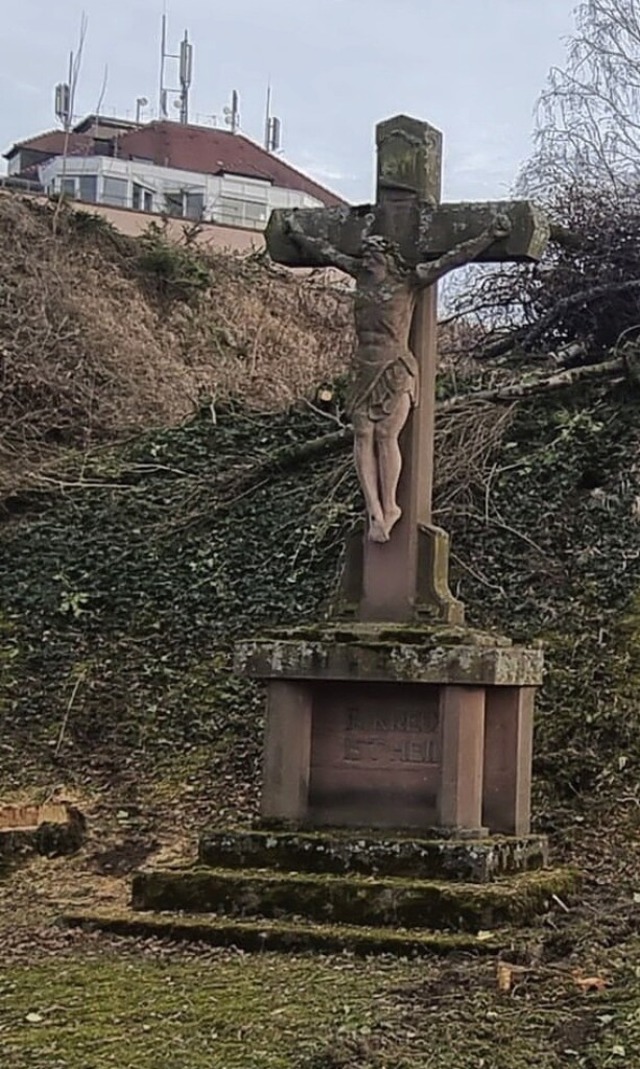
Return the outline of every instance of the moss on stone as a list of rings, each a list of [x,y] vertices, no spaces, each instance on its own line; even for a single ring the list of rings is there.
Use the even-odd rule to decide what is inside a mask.
[[[446,634],[438,641],[429,639],[422,644],[397,641],[379,641],[375,638],[353,634],[347,642],[337,640],[332,632],[327,632],[322,640],[269,638],[256,639],[237,643],[235,649],[235,668],[238,673],[257,678],[283,678],[319,680],[380,681],[538,686],[542,680],[542,653],[540,647],[528,648],[493,643],[481,644],[448,643]]]
[[[474,933],[427,932],[417,929],[394,929],[381,927],[332,924],[315,924],[299,920],[239,919],[206,915],[168,915],[164,913],[98,910],[65,915],[64,922],[70,926],[104,931],[123,936],[141,938],[159,937],[177,941],[194,942],[217,946],[235,946],[249,952],[269,950],[291,952],[313,951],[327,953],[347,951],[362,956],[373,954],[393,954],[399,956],[425,954],[445,955],[462,951],[475,951],[485,954],[496,953],[512,936],[501,938],[499,933],[480,939]]]
[[[418,645],[426,649],[442,646],[468,645],[477,646],[511,646],[511,640],[497,633],[481,631],[462,626],[422,623],[411,624],[395,623],[327,621],[323,623],[265,629],[259,638],[288,641],[311,642],[352,643],[360,645]]]
[[[482,883],[510,873],[542,868],[547,860],[547,845],[544,837],[536,836],[480,840],[426,839],[406,831],[402,834],[376,833],[370,829],[338,831],[279,831],[275,830],[215,831],[202,836],[199,847],[199,862],[205,865],[226,868],[268,868],[286,871],[394,876],[463,880]]]
[[[478,931],[508,924],[524,924],[545,909],[552,895],[568,895],[576,883],[576,874],[569,870],[546,870],[539,873],[529,873],[496,883],[483,885],[408,879],[270,872],[266,871],[207,869],[197,867],[187,870],[173,869],[140,871],[133,877],[132,900],[134,909],[159,911],[216,912],[233,916],[304,917],[323,923]]]
[[[65,822],[45,821],[32,828],[23,828],[0,830],[0,864],[7,866],[34,853],[49,857],[53,857],[74,854],[83,844],[85,832],[85,821],[83,815],[73,807],[68,807],[68,818]]]

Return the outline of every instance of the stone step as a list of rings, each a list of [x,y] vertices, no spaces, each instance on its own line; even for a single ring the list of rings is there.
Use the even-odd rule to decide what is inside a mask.
[[[301,921],[290,921],[253,918],[245,920],[230,919],[207,915],[173,915],[165,913],[97,910],[65,915],[62,920],[71,927],[100,931],[131,938],[158,938],[217,946],[233,946],[246,951],[259,951],[339,953],[346,951],[361,956],[377,954],[393,954],[399,957],[472,952],[486,955],[495,954],[512,944],[513,935],[509,932],[453,933],[342,925],[319,925]]]
[[[42,805],[30,804],[0,804],[0,873],[9,868],[13,863],[34,853],[52,857],[75,853],[82,845],[85,835],[85,820],[83,814],[75,807],[65,802],[53,802]]]
[[[443,882],[391,877],[346,876],[273,872],[265,870],[227,870],[195,867],[190,869],[141,870],[133,876],[132,905],[137,910],[203,912],[215,912],[232,916],[258,916],[274,918],[306,918],[320,923],[441,929],[474,932],[513,924],[524,924],[546,909],[552,895],[565,896],[571,892],[577,878],[571,870],[548,870],[522,874],[500,882],[485,884]]]
[[[199,864],[228,869],[274,869],[286,871],[416,877],[483,883],[506,875],[543,868],[548,862],[547,839],[543,836],[478,840],[430,839],[407,835],[374,834],[368,830],[301,832],[258,830],[212,831],[201,836],[199,847]]]

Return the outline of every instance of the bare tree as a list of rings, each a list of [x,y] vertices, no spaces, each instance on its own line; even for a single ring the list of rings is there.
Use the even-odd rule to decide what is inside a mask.
[[[538,101],[534,154],[525,166],[518,184],[519,192],[544,197],[563,183],[588,181],[614,190],[637,182],[640,171],[640,0],[583,0],[576,9],[576,30],[569,40],[565,68],[551,68],[547,84]]]
[[[575,11],[575,32],[568,41],[566,66],[552,69],[538,103],[534,150],[517,183],[518,194],[541,199],[552,220],[552,242],[541,264],[532,268],[497,268],[490,278],[469,278],[467,287],[450,302],[450,323],[470,327],[460,352],[482,358],[490,368],[496,359],[505,367],[537,367],[617,366],[621,358],[628,362],[629,350],[640,350],[640,0],[581,0]]]

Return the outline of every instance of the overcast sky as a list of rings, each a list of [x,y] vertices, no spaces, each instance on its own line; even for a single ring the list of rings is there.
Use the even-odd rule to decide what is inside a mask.
[[[272,78],[274,111],[282,118],[284,157],[352,201],[370,199],[373,180],[373,128],[376,122],[401,111],[429,121],[445,132],[445,196],[451,199],[505,196],[529,150],[535,101],[551,65],[564,62],[564,37],[572,31],[575,0],[168,0],[170,43],[176,47],[186,28],[194,44],[194,70],[191,103],[191,121],[222,123],[222,110],[233,87],[239,90],[243,133],[262,141],[266,84]],[[3,152],[15,141],[54,126],[53,85],[66,78],[69,51],[76,43],[83,10],[89,21],[76,107],[79,116],[97,110],[106,66],[107,78],[102,111],[133,118],[137,96],[149,97],[148,118],[157,115],[160,20],[164,0],[0,0],[0,141]]]

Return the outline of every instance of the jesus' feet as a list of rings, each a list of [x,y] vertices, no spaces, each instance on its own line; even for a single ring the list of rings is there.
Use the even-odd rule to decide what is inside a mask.
[[[395,505],[385,514],[383,527],[387,537],[387,541],[390,537],[391,532],[395,525],[401,517],[402,513],[401,508]]]
[[[389,536],[386,530],[385,524],[383,519],[376,519],[370,516],[369,525],[368,537],[370,541],[378,543],[384,543],[389,540]]]

